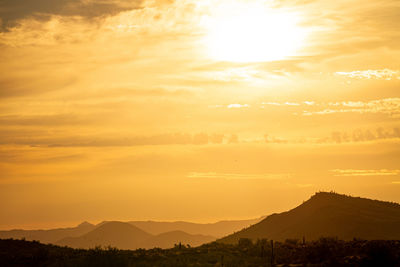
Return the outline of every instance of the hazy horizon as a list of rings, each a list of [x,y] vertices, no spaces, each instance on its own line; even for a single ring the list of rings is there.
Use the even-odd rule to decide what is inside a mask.
[[[273,211],[263,215],[255,216],[251,217],[233,218],[219,218],[198,220],[194,220],[186,219],[183,216],[182,219],[166,219],[158,218],[154,219],[144,218],[140,219],[130,218],[131,219],[123,218],[120,219],[116,218],[103,219],[91,220],[83,219],[79,221],[54,222],[50,223],[42,224],[22,224],[18,226],[12,226],[12,228],[1,228],[0,226],[0,231],[15,230],[47,230],[61,228],[68,228],[75,227],[85,222],[95,225],[105,222],[117,221],[124,222],[138,221],[145,222],[183,222],[199,224],[213,224],[218,222],[227,221],[238,221],[253,220],[257,219],[271,215],[275,213],[280,213],[288,211],[300,205],[309,199],[312,195],[307,198],[302,200],[295,205],[291,206],[286,209],[278,210]],[[372,199],[387,202],[392,202],[400,204],[400,203],[393,201],[385,199]],[[368,198],[369,197],[348,194],[349,196],[356,197]],[[329,192],[327,191],[318,191],[321,192]],[[334,192],[340,194],[342,192]]]
[[[83,221],[98,222],[104,220],[137,220],[215,222],[221,220],[252,218],[292,209],[320,190],[400,203],[400,2],[396,0],[363,1],[359,0],[311,1],[263,0],[216,1],[174,0],[66,0],[3,0],[0,6],[0,229],[26,228],[30,229],[72,226]]]
[[[206,220],[187,220],[179,219],[175,220],[173,219],[169,220],[157,219],[117,219],[91,220],[87,220],[64,222],[54,222],[51,224],[26,225],[22,224],[18,227],[6,228],[0,228],[0,231],[17,230],[47,230],[61,228],[66,228],[75,227],[85,222],[95,225],[97,225],[103,222],[109,222],[113,221],[124,222],[164,222],[168,223],[179,222],[183,222],[199,224],[212,224],[224,221],[240,221],[253,220],[258,219],[264,216],[263,214],[262,216],[247,218],[234,218],[230,219],[228,218],[224,219]]]

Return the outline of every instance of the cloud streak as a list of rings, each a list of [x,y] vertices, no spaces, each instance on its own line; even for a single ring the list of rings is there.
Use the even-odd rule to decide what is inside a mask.
[[[324,138],[317,141],[319,143],[333,142],[338,144],[342,143],[355,142],[361,142],[376,141],[383,140],[400,139],[400,128],[395,128],[391,129],[377,128],[375,131],[358,129],[355,130],[350,133],[344,132],[340,132],[338,131],[332,132],[331,137]]]
[[[242,108],[246,108],[251,107],[247,104],[231,104],[227,105],[227,108],[230,109]]]
[[[395,97],[393,98],[389,98],[367,101],[352,101],[332,102],[325,104],[319,105],[328,107],[322,110],[310,111],[303,111],[302,115],[306,116],[317,115],[325,115],[339,113],[358,113],[362,114],[371,113],[375,114],[379,113],[388,115],[392,117],[398,117],[400,114],[400,98]]]
[[[124,0],[109,0],[97,1],[91,0],[87,1],[83,0],[37,0],[33,1],[19,0],[4,0],[0,2],[0,18],[2,22],[0,29],[6,30],[17,25],[19,21],[28,18],[34,18],[38,20],[47,20],[52,16],[67,16],[69,17],[78,16],[89,19],[93,19],[98,17],[114,15],[122,11],[139,8],[143,0],[136,0],[132,1]]]
[[[202,145],[215,144],[234,143],[232,137],[228,137],[223,134],[216,134],[218,133],[210,134],[203,133],[191,134],[180,133],[172,134],[164,134],[148,136],[140,136],[132,137],[128,136],[122,137],[86,136],[71,136],[51,138],[51,137],[41,137],[21,135],[19,136],[14,136],[7,133],[3,135],[0,142],[1,145],[26,145],[35,146],[58,147],[118,147],[141,146],[177,145]]]
[[[366,170],[348,169],[336,169],[329,171],[331,172],[336,176],[395,176],[400,174],[400,170],[395,169],[395,170],[382,169],[374,170]]]
[[[361,70],[346,72],[336,72],[335,74],[340,76],[344,76],[349,78],[362,79],[382,79],[387,80],[396,79],[400,79],[400,71],[396,70],[384,69],[380,70]]]

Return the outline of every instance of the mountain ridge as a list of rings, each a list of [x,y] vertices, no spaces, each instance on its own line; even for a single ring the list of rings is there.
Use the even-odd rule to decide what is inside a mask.
[[[262,217],[258,218],[245,220],[225,220],[212,223],[200,223],[181,221],[170,222],[154,221],[129,221],[129,223],[153,235],[157,235],[162,233],[181,230],[193,236],[201,235],[214,238],[215,239],[225,236],[230,233],[241,229],[262,219]],[[84,221],[75,227],[48,229],[26,230],[22,229],[0,230],[0,237],[5,239],[10,238],[19,239],[24,238],[31,241],[36,240],[46,244],[47,243],[53,244],[65,238],[78,237],[83,235],[111,221],[103,221],[97,224],[92,224],[86,221]]]
[[[70,237],[76,237],[86,233],[94,229],[96,226],[92,224],[85,221],[79,224],[78,226],[74,227],[61,228],[49,229],[28,230],[20,229],[4,230],[0,231],[0,238],[24,238],[28,240],[37,240],[43,243],[52,243],[56,242],[62,238],[69,236]]]
[[[357,197],[353,197],[330,192],[318,192],[309,199],[298,206],[288,211],[268,216],[265,219],[254,225],[220,239],[218,242],[229,243],[235,243],[241,238],[259,239],[264,238],[282,241],[290,238],[300,239],[304,237],[310,240],[314,240],[324,236],[334,236],[340,239],[349,240],[355,238],[360,238],[369,240],[374,239],[400,239],[400,205],[396,203]]]
[[[193,235],[210,235],[219,238],[227,235],[233,232],[256,223],[263,219],[265,217],[260,217],[255,219],[241,220],[226,220],[220,221],[213,223],[197,223],[182,221],[167,222],[157,221],[129,221],[129,223],[138,227],[150,233],[155,235],[167,232],[180,230]]]
[[[196,246],[216,240],[216,237],[203,235],[194,235],[181,231],[172,231],[154,235],[150,234],[135,226],[125,222],[112,221],[110,222],[103,222],[95,229],[79,237],[69,237],[62,239],[55,243],[56,245],[87,249],[97,247],[97,246],[106,247],[110,246],[120,249],[134,249],[143,248],[148,249],[156,247],[161,248],[170,248],[179,243],[192,246]]]
[[[151,237],[152,235],[134,226],[123,222],[113,221],[104,224],[85,234],[81,236],[77,237],[67,237],[60,240],[56,242],[57,245],[73,247],[74,248],[92,248],[98,246],[108,246],[117,247],[120,249],[129,249],[136,248],[142,241]]]

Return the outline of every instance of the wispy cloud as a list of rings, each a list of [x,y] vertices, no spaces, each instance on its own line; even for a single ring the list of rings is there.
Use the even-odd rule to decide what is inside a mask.
[[[306,116],[317,115],[324,115],[338,113],[381,113],[396,117],[400,115],[400,98],[386,98],[382,99],[367,101],[350,101],[334,102],[330,102],[326,104],[322,104],[319,106],[326,106],[327,108],[321,110],[309,111],[303,111],[302,115]]]
[[[386,69],[383,69],[379,70],[361,70],[346,72],[336,72],[335,74],[340,76],[344,76],[349,78],[362,79],[382,79],[387,80],[396,79],[400,79],[400,71],[396,70]]]
[[[248,108],[252,107],[248,104],[232,103],[233,104],[220,105],[222,104],[214,105],[210,105],[207,107],[212,108],[220,108],[237,109],[244,108]]]
[[[382,169],[372,170],[368,170],[350,169],[335,169],[330,171],[335,174],[333,175],[336,176],[393,176],[398,175],[400,174],[400,170],[395,169],[395,170]]]
[[[297,107],[306,109],[306,108],[311,110],[303,110],[301,114],[305,116],[316,115],[323,115],[337,113],[379,113],[388,114],[392,116],[396,116],[400,114],[400,98],[395,97],[391,98],[386,98],[367,101],[351,101],[329,102],[318,102],[309,100],[300,102],[261,102],[261,106],[274,106],[279,107],[290,106],[294,108]]]
[[[14,135],[12,131],[10,133],[6,132],[0,135],[1,138],[0,145],[26,145],[33,146],[56,147],[118,147],[141,146],[170,145],[203,145],[212,144],[235,143],[234,141],[238,139],[235,134],[236,139],[225,135],[216,133],[212,134],[202,133],[192,134],[182,133],[141,136],[137,136],[133,137],[129,136],[116,137],[96,136],[71,136],[47,137],[38,137],[30,132],[26,132],[25,135]]]
[[[300,104],[299,103],[289,102],[285,102],[284,104],[288,106],[300,106]]]
[[[319,139],[315,142],[320,143],[336,143],[341,144],[339,143],[358,142],[363,142],[379,140],[385,140],[396,139],[400,138],[400,128],[386,129],[380,127],[374,130],[366,129],[365,130],[361,129],[356,129],[350,132],[343,132],[335,131],[331,133],[331,136]]]
[[[265,143],[272,144],[344,144],[366,142],[377,142],[386,140],[389,141],[393,141],[400,140],[400,128],[384,128],[380,127],[375,129],[357,129],[350,131],[334,131],[328,136],[319,138],[303,136],[299,136],[294,138],[280,137],[273,136],[269,134],[265,134],[264,139]]]
[[[260,104],[265,105],[280,106],[283,104],[276,102],[263,102]]]
[[[251,106],[247,104],[230,104],[226,106],[228,107],[227,108],[231,109],[234,108],[246,108]]]
[[[291,102],[285,102],[281,103],[277,102],[263,102],[260,104],[264,105],[279,106],[299,106],[303,103]],[[310,101],[305,101],[304,104],[311,105],[312,105],[315,103]]]
[[[32,17],[36,18],[38,20],[45,20],[52,16],[70,16],[68,17],[78,16],[90,19],[103,16],[114,15],[120,12],[127,10],[139,8],[143,0],[137,0],[132,1],[122,0],[115,1],[111,0],[102,1],[84,0],[71,0],[67,1],[53,0],[38,0],[34,1],[14,0],[3,0],[0,4],[0,18],[3,22],[0,26],[0,28],[7,29],[16,25],[21,20]]]
[[[264,137],[265,142],[268,143],[284,144],[289,142],[289,141],[285,139],[272,136],[271,136],[267,134],[265,134]]]
[[[216,179],[237,180],[249,180],[247,179],[256,180],[265,179],[269,180],[282,179],[290,178],[292,174],[286,173],[277,173],[255,174],[248,174],[230,173],[226,173],[206,172],[191,172],[185,177],[190,178],[211,178]]]

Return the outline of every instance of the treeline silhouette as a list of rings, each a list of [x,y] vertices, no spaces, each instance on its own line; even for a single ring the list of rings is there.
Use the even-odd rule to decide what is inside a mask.
[[[289,239],[283,242],[275,242],[264,239],[253,242],[249,239],[242,238],[237,244],[224,244],[215,242],[192,248],[182,244],[178,244],[172,249],[161,249],[157,248],[146,250],[142,249],[132,250],[121,250],[110,247],[104,248],[98,247],[91,249],[75,249],[51,245],[45,245],[35,241],[31,241],[8,239],[0,239],[0,266],[101,266],[168,267],[199,266],[204,267],[219,266],[229,267],[272,266],[354,266],[400,266],[400,241],[380,240],[367,241],[355,239],[351,241],[344,241],[333,238],[321,238],[315,241],[307,242],[303,240]]]

